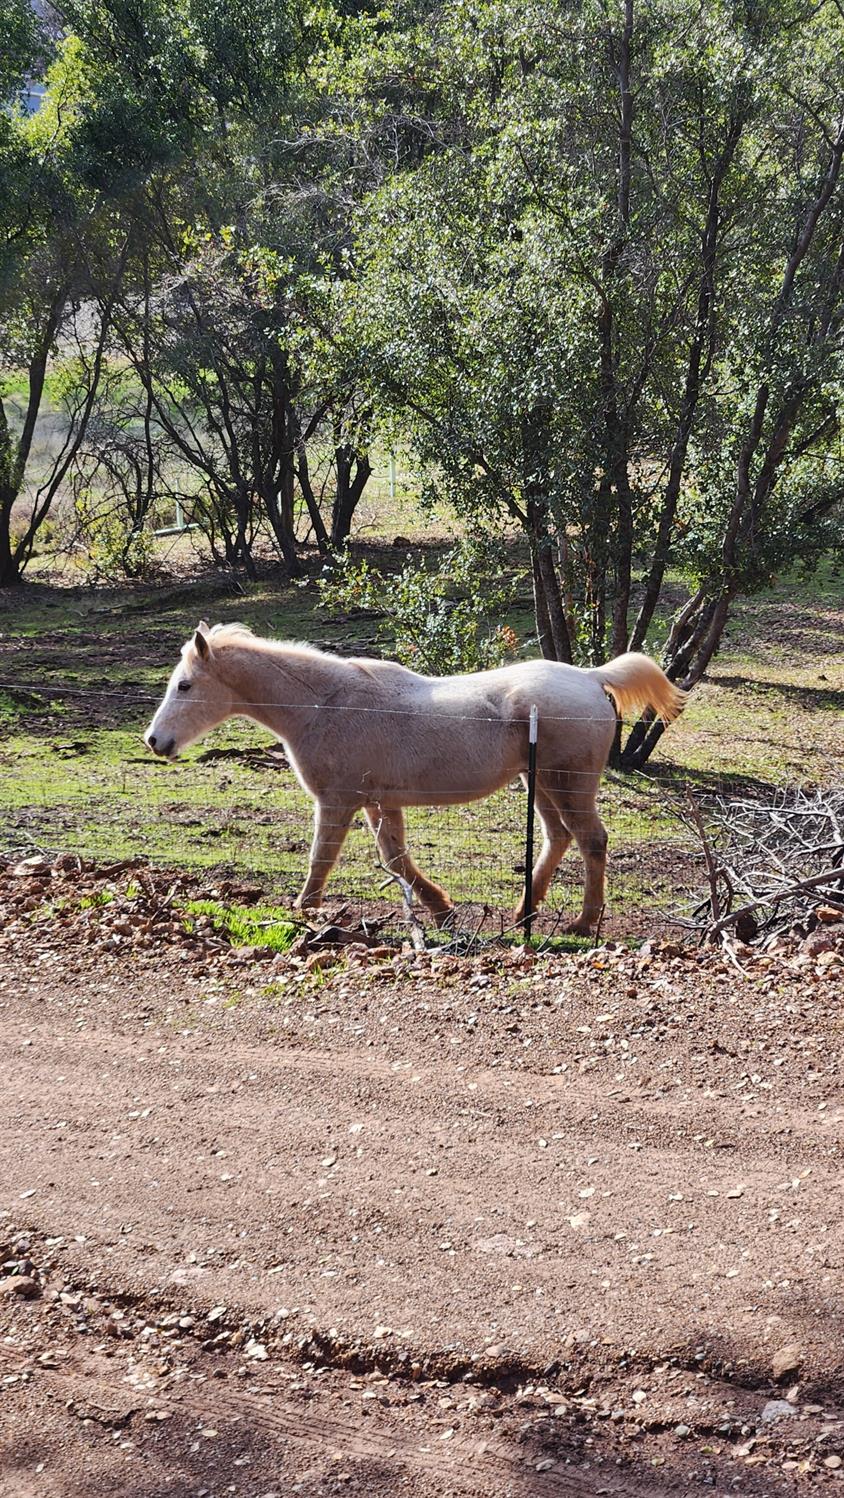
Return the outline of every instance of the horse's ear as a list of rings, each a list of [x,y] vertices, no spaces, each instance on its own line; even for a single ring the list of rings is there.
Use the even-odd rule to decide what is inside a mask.
[[[208,658],[210,652],[208,640],[201,624],[195,633],[193,641],[195,647],[200,658],[204,660]]]
[[[205,620],[200,620],[198,627],[198,631],[202,632],[204,635],[208,635],[210,632],[210,627]]]

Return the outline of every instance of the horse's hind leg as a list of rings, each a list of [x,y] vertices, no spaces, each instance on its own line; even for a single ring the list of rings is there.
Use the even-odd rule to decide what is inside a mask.
[[[401,809],[389,810],[374,807],[366,810],[366,816],[374,835],[381,860],[387,870],[396,874],[415,892],[440,926],[444,925],[453,913],[453,907],[446,892],[422,873],[415,864],[406,847],[404,817]]]
[[[316,801],[314,813],[314,829],[308,873],[305,883],[294,904],[297,909],[319,908],[325,885],[338,857],[353,817],[356,807],[345,803],[340,804]]]
[[[584,897],[581,915],[566,928],[573,933],[589,934],[597,924],[605,902],[605,875],[608,837],[595,805],[598,786],[598,776],[592,784],[592,778],[584,776],[584,783],[575,792],[567,788],[550,791],[563,821],[577,842],[583,860],[585,873]]]
[[[533,870],[532,883],[532,903],[535,910],[544,899],[556,871],[571,841],[571,836],[552,797],[539,782],[536,787],[536,805],[543,831],[543,845]],[[523,895],[514,912],[514,922],[518,923],[526,915]]]

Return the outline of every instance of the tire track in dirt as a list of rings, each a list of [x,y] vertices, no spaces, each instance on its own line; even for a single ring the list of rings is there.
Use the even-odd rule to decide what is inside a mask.
[[[791,1110],[787,1135],[772,1137],[770,1118],[748,1116],[724,1099],[668,1101],[525,1072],[377,1058],[362,1050],[342,1055],[228,1036],[222,1051],[218,1033],[182,1036],[157,1028],[134,1035],[87,1020],[79,1029],[53,1011],[28,1028],[26,1048],[14,1047],[13,1086],[19,1110],[0,1152],[8,1208],[47,1235],[64,1235],[63,1264],[79,1278],[124,1291],[190,1295],[202,1306],[224,1299],[257,1316],[286,1303],[303,1332],[337,1327],[364,1343],[380,1322],[412,1357],[452,1346],[477,1357],[487,1341],[504,1342],[535,1365],[553,1359],[575,1334],[621,1353],[632,1340],[654,1352],[708,1342],[728,1321],[736,1344],[721,1354],[761,1363],[787,1334],[820,1348],[830,1326],[844,1324],[834,1285],[840,1250],[827,1250],[820,1235],[829,1199],[840,1193],[835,1116]],[[829,1272],[810,1276],[803,1233],[772,1231],[799,1186],[799,1212]],[[769,1234],[779,1283],[749,1258],[761,1230]]]
[[[446,1441],[426,1432],[424,1421],[403,1409],[401,1415],[411,1430],[380,1420],[376,1411],[363,1423],[305,1407],[302,1400],[287,1399],[278,1387],[262,1393],[209,1381],[192,1386],[187,1381],[145,1400],[86,1369],[77,1359],[59,1368],[38,1370],[37,1379],[70,1415],[112,1428],[143,1428],[143,1421],[150,1410],[173,1418],[190,1416],[228,1437],[240,1427],[259,1434],[283,1463],[293,1448],[296,1464],[301,1469],[309,1447],[321,1463],[331,1458],[346,1466],[373,1461],[394,1472],[409,1471],[424,1479],[435,1492],[503,1498],[595,1498],[596,1492],[618,1498],[652,1498],[676,1490],[676,1483],[628,1477],[615,1471],[582,1473],[564,1466],[565,1457],[541,1458],[535,1450],[518,1452],[491,1433],[488,1424],[481,1424],[478,1439],[469,1439],[456,1432]]]

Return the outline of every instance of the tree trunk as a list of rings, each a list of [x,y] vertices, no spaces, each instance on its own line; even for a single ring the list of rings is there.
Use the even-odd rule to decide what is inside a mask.
[[[559,580],[555,569],[551,537],[549,533],[547,508],[531,499],[528,503],[528,537],[530,545],[537,631],[543,655],[547,658],[568,663],[572,662],[572,647]]]
[[[689,443],[700,396],[711,369],[714,355],[714,323],[716,312],[716,287],[715,276],[721,214],[721,189],[741,137],[744,123],[742,114],[733,117],[727,141],[715,164],[710,184],[706,221],[701,240],[701,273],[694,329],[690,343],[685,380],[658,527],[657,537],[640,607],[628,644],[630,651],[641,650],[660,596],[671,547],[677,508],[684,476]]]
[[[733,594],[725,589],[713,598],[702,587],[680,612],[674,622],[666,647],[664,669],[671,680],[688,690],[699,682],[719,647],[728,618]],[[665,725],[647,711],[633,727],[620,753],[618,762],[623,769],[639,769],[647,762],[665,731]]]
[[[22,579],[17,559],[11,543],[11,510],[14,496],[6,491],[0,491],[0,587],[13,587],[21,583]]]
[[[339,550],[345,545],[349,537],[354,514],[372,471],[368,456],[356,454],[348,444],[339,444],[335,449],[336,487],[332,510],[331,541],[332,547]],[[353,463],[356,469],[352,473]]]
[[[320,510],[318,501],[311,483],[306,440],[303,436],[297,412],[290,401],[288,415],[289,430],[295,446],[295,470],[306,506],[318,549],[322,556],[327,556],[330,550],[328,534]],[[294,462],[294,454],[291,452],[291,462]]]
[[[542,656],[546,659],[555,660],[557,659],[546,600],[543,581],[536,549],[531,547],[531,556],[534,608],[537,636]]]

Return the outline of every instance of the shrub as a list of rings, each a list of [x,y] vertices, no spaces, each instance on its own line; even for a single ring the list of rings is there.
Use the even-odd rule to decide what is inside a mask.
[[[421,561],[408,560],[398,574],[386,574],[346,553],[332,563],[321,584],[324,604],[333,614],[352,609],[367,609],[379,616],[378,633],[390,643],[399,662],[431,676],[487,669],[501,664],[519,643],[513,630],[499,620],[511,597],[501,549],[488,539],[460,543],[448,551],[434,568]]]

